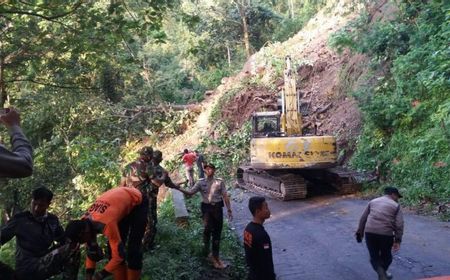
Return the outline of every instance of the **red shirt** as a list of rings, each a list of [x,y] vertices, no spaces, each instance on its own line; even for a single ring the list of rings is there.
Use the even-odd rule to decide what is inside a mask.
[[[190,168],[192,168],[194,164],[195,163],[197,158],[195,154],[196,153],[190,152],[188,153],[183,155],[182,159],[185,165],[185,167]]]

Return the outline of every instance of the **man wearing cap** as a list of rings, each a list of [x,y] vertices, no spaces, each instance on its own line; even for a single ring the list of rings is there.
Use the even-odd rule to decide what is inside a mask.
[[[151,182],[151,186],[148,197],[149,199],[149,211],[148,215],[150,216],[145,233],[143,241],[144,249],[148,250],[152,248],[154,243],[154,239],[156,235],[157,227],[156,229],[157,221],[157,200],[159,189],[163,184],[167,187],[175,189],[180,189],[179,185],[175,184],[171,179],[167,172],[160,164],[163,158],[161,151],[155,150],[153,153],[152,162],[151,166],[153,167]]]
[[[151,232],[151,225],[153,225],[153,216],[151,215],[151,211],[152,207],[150,199],[151,197],[150,193],[152,187],[151,180],[153,176],[153,165],[152,161],[153,157],[153,148],[149,146],[145,146],[139,150],[139,158],[125,166],[120,186],[125,187],[129,187],[139,189],[142,195],[142,203],[146,209],[142,210],[143,215],[148,218],[146,218],[145,229],[145,234],[143,234],[142,243],[143,241],[143,247],[145,247],[147,242],[146,241],[148,238],[148,232]]]
[[[140,192],[146,193],[150,183],[151,174],[148,173],[153,169],[149,166],[152,164],[153,151],[152,147],[146,146],[139,150],[139,158],[132,162],[126,165],[123,171],[121,183],[121,186],[135,187],[142,191]],[[136,184],[135,182],[140,182],[140,184]]]
[[[403,221],[403,215],[398,201],[401,196],[397,188],[393,187],[388,187],[384,189],[384,195],[378,198],[371,200],[365,209],[360,219],[358,228],[356,232],[356,238],[359,243],[365,235],[367,247],[370,255],[370,262],[374,270],[377,272],[379,280],[384,280],[391,279],[392,275],[387,271],[392,261],[392,256],[391,249],[395,252],[399,250],[402,239],[404,222]]]
[[[216,167],[212,164],[208,163],[204,165],[206,178],[198,180],[191,190],[179,189],[187,195],[192,195],[200,191],[202,198],[201,209],[204,226],[203,239],[205,256],[210,257],[215,268],[222,269],[226,267],[219,257],[219,253],[221,234],[223,223],[223,206],[226,206],[229,220],[232,221],[232,212],[229,198],[223,180],[218,178],[214,178]],[[209,244],[212,236],[212,254],[209,255],[211,245]]]

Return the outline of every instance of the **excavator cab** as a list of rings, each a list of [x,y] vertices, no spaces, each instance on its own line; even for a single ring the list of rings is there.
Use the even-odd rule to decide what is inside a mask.
[[[252,137],[254,138],[269,137],[273,137],[282,136],[285,134],[281,130],[280,118],[281,116],[280,112],[276,111],[271,112],[258,112],[253,114],[252,119]]]

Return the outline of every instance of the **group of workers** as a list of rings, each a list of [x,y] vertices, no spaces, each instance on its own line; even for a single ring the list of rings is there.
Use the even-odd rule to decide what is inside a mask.
[[[14,215],[0,230],[0,244],[2,245],[16,237],[16,259],[15,270],[0,262],[0,280],[43,280],[58,274],[64,279],[77,279],[80,261],[80,246],[86,244],[86,280],[100,280],[112,275],[114,279],[125,280],[140,279],[143,262],[143,252],[152,248],[156,234],[157,214],[157,199],[159,187],[163,185],[180,191],[188,196],[201,192],[201,211],[204,224],[203,238],[205,255],[212,263],[215,268],[222,269],[227,266],[219,257],[220,241],[223,222],[223,207],[226,207],[229,221],[233,218],[229,197],[223,180],[215,177],[216,166],[210,163],[205,163],[203,156],[196,152],[184,151],[183,157],[190,188],[185,190],[173,182],[165,169],[161,166],[162,152],[144,146],[139,152],[139,158],[125,166],[119,186],[111,189],[100,195],[80,219],[69,222],[64,230],[59,221],[58,217],[48,212],[54,194],[44,186],[37,187],[32,193],[30,210]],[[398,201],[401,196],[397,188],[387,187],[382,197],[370,201],[361,217],[355,237],[359,243],[365,237],[370,256],[370,261],[380,280],[392,279],[392,275],[388,271],[392,259],[391,248],[395,251],[399,249],[403,231],[403,217]],[[254,218],[244,230],[244,245],[246,260],[249,269],[248,280],[275,280],[271,240],[263,226],[264,221],[270,217],[270,210],[264,197],[255,196],[249,199],[249,209]],[[7,128],[11,138],[12,151],[0,144],[0,178],[17,178],[30,176],[33,170],[32,147],[20,128],[20,114],[12,108],[0,113],[0,122]],[[96,269],[96,263],[106,257],[97,239],[98,234],[102,234],[108,239],[109,261],[101,270]],[[199,179],[194,183],[193,166],[196,161],[199,169]]]
[[[197,162],[201,167],[200,179],[196,182],[189,180],[191,189],[183,189],[172,181],[167,172],[160,164],[162,160],[162,152],[144,146],[139,152],[139,158],[124,167],[121,181],[118,187],[111,189],[100,195],[79,220],[70,221],[64,230],[59,221],[58,217],[48,212],[54,194],[46,187],[40,186],[33,191],[30,210],[16,215],[1,228],[0,243],[4,244],[16,236],[16,260],[15,271],[0,262],[0,271],[1,279],[46,279],[60,273],[64,279],[77,279],[80,258],[80,245],[85,244],[87,253],[86,262],[86,279],[103,279],[111,275],[116,279],[141,279],[143,252],[152,248],[156,234],[157,214],[157,198],[159,187],[163,185],[180,191],[189,196],[200,191],[202,197],[201,210],[204,223],[203,241],[205,254],[216,268],[222,268],[226,266],[219,258],[220,239],[223,221],[222,207],[226,206],[229,219],[232,219],[232,212],[224,181],[214,177],[216,166],[205,163],[201,155],[193,153],[187,161]],[[30,176],[33,170],[32,147],[20,128],[20,114],[12,108],[0,113],[0,120],[8,129],[11,139],[12,150],[0,145],[0,177],[16,178]],[[96,269],[96,262],[106,257],[97,240],[97,234],[102,234],[108,239],[109,260],[102,270]]]

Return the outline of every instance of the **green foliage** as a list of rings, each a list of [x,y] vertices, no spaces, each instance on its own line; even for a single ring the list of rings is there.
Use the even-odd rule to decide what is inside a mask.
[[[384,76],[379,75],[376,86],[367,86],[354,94],[360,102],[364,117],[363,133],[358,140],[357,151],[353,159],[353,164],[362,169],[370,170],[379,165],[385,183],[392,183],[402,188],[406,194],[406,200],[413,204],[422,201],[440,202],[449,200],[450,194],[448,167],[450,163],[449,129],[450,75],[448,36],[450,32],[449,16],[450,6],[444,1],[430,1],[426,3],[415,3],[405,2],[400,4],[400,11],[398,19],[369,25],[360,20],[353,23],[352,33],[339,32],[330,42],[337,48],[349,47],[356,51],[368,54],[381,67],[392,66],[384,71]]]
[[[14,237],[11,241],[1,246],[0,251],[0,260],[12,268],[14,268],[15,264],[15,239]]]
[[[174,208],[171,199],[168,199],[160,205],[158,213],[158,233],[156,236],[156,242],[157,246],[148,256],[144,256],[144,267],[145,275],[143,279],[183,279],[187,280],[208,279],[208,275],[211,274],[212,267],[206,260],[202,254],[203,244],[202,238],[203,226],[199,207],[200,199],[197,194],[196,196],[186,201],[186,205],[190,214],[189,225],[185,228],[180,227],[175,224]],[[228,273],[229,279],[243,279],[247,273],[244,264],[243,249],[239,242],[234,232],[228,228],[226,222],[222,231],[221,248],[221,257],[231,264]]]
[[[329,45],[334,48],[340,53],[347,48],[353,51],[357,51],[363,39],[362,37],[368,28],[367,24],[368,18],[368,13],[362,13],[358,18],[352,21],[343,28],[339,30],[330,36],[329,41]]]
[[[209,138],[205,139],[200,146],[200,150],[207,147],[210,152],[205,153],[205,157],[211,162],[215,164],[218,170],[218,174],[226,178],[233,178],[237,166],[241,163],[246,161],[249,153],[251,133],[251,126],[250,122],[247,122],[238,130],[232,133],[228,133],[228,129],[225,124],[217,128],[218,139],[213,139]]]
[[[257,5],[251,6],[251,8],[247,10],[247,17],[248,23],[250,27],[250,42],[253,47],[258,51],[267,42],[271,40],[272,36],[272,31],[279,26],[282,17],[276,14],[269,8],[265,5]]]
[[[322,1],[306,1],[302,3],[295,5],[297,7],[301,7],[294,11],[295,17],[284,17],[281,22],[277,25],[272,34],[272,41],[284,41],[291,37],[300,31],[303,27],[317,12],[320,8],[325,7],[326,1]]]
[[[105,140],[98,141],[90,137],[76,137],[67,148],[67,152],[71,160],[71,165],[77,175],[73,180],[76,188],[83,196],[87,197],[91,202],[100,194],[113,187],[117,186],[120,178],[120,174],[119,165],[116,159],[119,157],[120,150],[116,142],[109,142]]]
[[[200,71],[198,74],[198,78],[201,82],[204,87],[208,89],[212,89],[213,88],[220,83],[223,77],[226,77],[231,76],[234,71],[227,66],[222,66],[224,67],[212,67],[211,69],[207,70]]]

